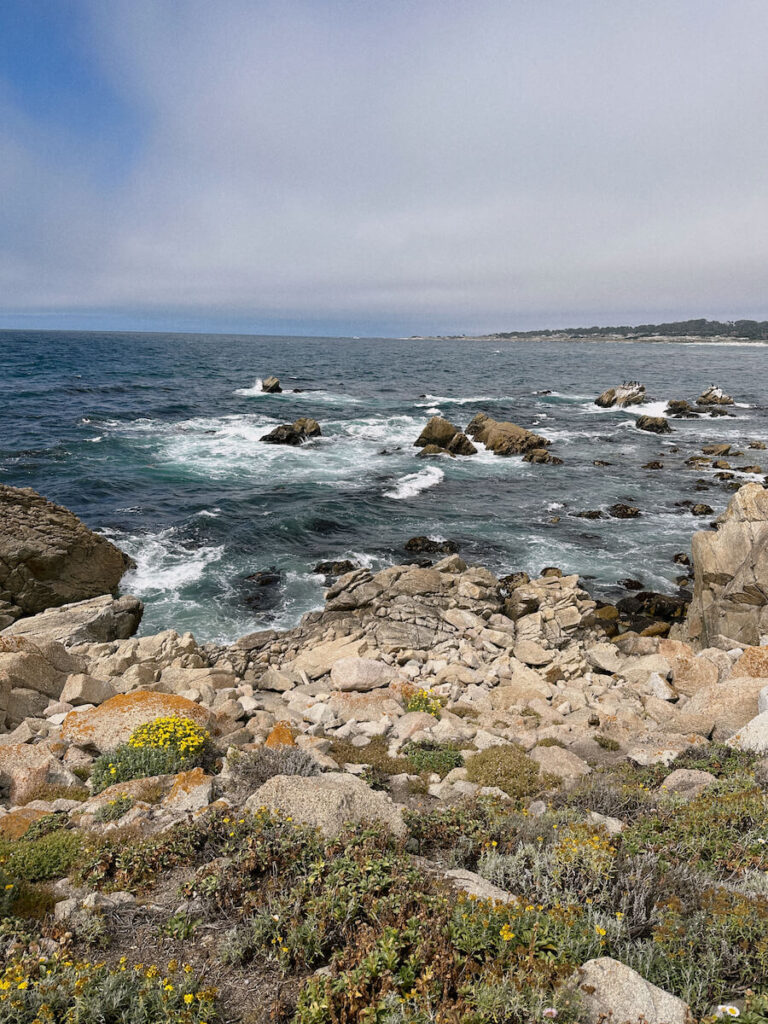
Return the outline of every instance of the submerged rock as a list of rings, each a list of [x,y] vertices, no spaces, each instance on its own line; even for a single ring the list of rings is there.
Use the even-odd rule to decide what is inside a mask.
[[[410,552],[436,554],[452,554],[458,552],[460,547],[457,542],[449,540],[441,541],[432,539],[426,536],[418,536],[412,538],[405,543],[405,550]]]
[[[639,508],[622,503],[616,503],[608,508],[608,512],[611,517],[621,519],[636,518],[641,514]]]

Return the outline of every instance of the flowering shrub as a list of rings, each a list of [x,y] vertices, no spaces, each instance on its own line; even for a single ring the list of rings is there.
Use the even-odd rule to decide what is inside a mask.
[[[431,715],[439,719],[441,715],[442,705],[440,700],[429,691],[422,688],[410,697],[406,705],[407,712],[423,712]]]
[[[201,987],[189,966],[182,968],[172,962],[164,974],[157,966],[139,963],[129,966],[123,957],[117,966],[68,959],[63,953],[49,958],[26,955],[13,957],[0,975],[0,1024],[53,1024],[65,1021],[80,1024],[158,1024],[213,1024],[218,1019],[214,1004],[216,990]]]
[[[125,793],[120,795],[101,806],[95,814],[93,819],[97,822],[104,823],[119,820],[133,805],[133,799]]]
[[[165,716],[139,726],[131,735],[128,742],[117,747],[114,751],[104,754],[94,762],[91,777],[94,793],[98,793],[116,783],[163,774],[174,774],[200,765],[208,758],[210,734],[190,719],[172,716]]]

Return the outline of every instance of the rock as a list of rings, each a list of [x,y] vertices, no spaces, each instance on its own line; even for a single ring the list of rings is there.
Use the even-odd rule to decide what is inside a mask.
[[[704,503],[694,503],[690,508],[692,515],[699,517],[708,516],[712,515],[714,511],[712,507]]]
[[[675,996],[646,981],[635,970],[607,956],[585,962],[579,972],[578,989],[581,996],[585,1024],[598,1024],[609,1021],[619,1024],[689,1024],[691,1019],[688,1005]]]
[[[686,417],[691,417],[696,415],[693,410],[688,401],[684,400],[670,400],[667,405],[667,415],[671,415],[677,418]]]
[[[472,898],[479,900],[489,900],[495,902],[507,903],[515,900],[515,896],[495,885],[474,872],[463,869],[447,869],[444,876],[449,879],[457,889],[467,894]]]
[[[268,376],[262,380],[261,387],[262,392],[271,393],[281,393],[282,389],[278,378],[274,376]]]
[[[263,435],[260,439],[264,443],[297,446],[302,444],[309,438],[321,435],[321,429],[316,420],[308,418],[299,418],[291,424],[284,424],[275,428],[267,434]]]
[[[635,424],[636,428],[648,432],[659,434],[665,434],[673,432],[671,427],[670,427],[666,418],[662,416],[655,417],[645,415],[639,416]]]
[[[671,623],[682,622],[687,610],[690,600],[689,594],[670,595],[649,591],[642,591],[623,598],[617,602],[617,607],[622,616],[630,620],[631,625],[637,632],[641,632],[653,622]]]
[[[616,647],[613,644],[603,643],[593,645],[586,650],[586,657],[589,664],[603,672],[612,674],[620,671],[622,665],[624,660],[620,655]]]
[[[608,512],[611,517],[621,519],[635,518],[639,516],[640,512],[639,508],[622,503],[617,503],[609,507]]]
[[[70,646],[82,643],[96,643],[112,642],[133,636],[139,626],[143,612],[143,603],[129,594],[115,599],[108,594],[85,601],[49,609],[32,616],[21,618],[0,632],[0,636],[28,636],[36,640],[55,640]]]
[[[213,718],[212,713],[200,705],[178,695],[146,691],[135,691],[129,694],[118,694],[92,710],[70,712],[64,721],[61,733],[62,738],[80,747],[94,749],[102,753],[112,750],[128,740],[135,728],[156,718],[170,716],[189,718],[202,728],[210,728]]]
[[[116,695],[116,691],[110,683],[83,673],[78,673],[68,677],[59,697],[60,701],[76,706],[85,704],[100,705]]]
[[[453,458],[453,454],[446,449],[433,444],[428,444],[417,453],[417,458],[429,458],[448,455]]]
[[[313,573],[337,578],[344,575],[355,571],[358,567],[356,564],[348,560],[338,560],[336,561],[325,561],[317,563],[313,569]]]
[[[393,680],[396,674],[390,666],[383,662],[367,658],[351,657],[344,657],[336,661],[331,670],[331,683],[336,690],[365,692],[381,687],[388,686]]]
[[[457,434],[461,433],[461,429],[444,418],[439,416],[433,416],[428,422],[415,442],[414,446],[423,448],[429,445],[433,445],[444,450]]]
[[[670,793],[685,799],[693,799],[718,780],[709,772],[700,770],[680,768],[672,772],[664,781],[660,787],[660,792]]]
[[[171,790],[162,802],[165,809],[186,813],[199,810],[210,804],[213,796],[213,777],[206,775],[200,766],[176,775]]]
[[[727,739],[747,724],[756,714],[759,693],[765,684],[765,679],[745,677],[731,677],[725,682],[703,687],[697,691],[676,715],[677,731],[699,733],[719,741]]]
[[[459,545],[454,541],[447,540],[443,541],[438,540],[434,540],[426,536],[417,536],[408,540],[405,545],[405,550],[410,552],[436,554],[436,553],[449,554],[456,553],[459,549]]]
[[[58,700],[69,674],[83,671],[84,662],[68,653],[62,644],[44,640],[37,643],[26,637],[0,637],[0,729],[5,725],[12,729],[27,717],[45,708],[49,698]]]
[[[293,674],[280,670],[274,667],[270,667],[259,677],[258,684],[260,689],[278,692],[286,692],[294,688],[297,684]]]
[[[745,751],[749,751],[759,755],[768,754],[768,709],[761,709],[760,713],[739,729],[736,733],[726,740],[727,745]],[[768,702],[763,699],[764,706]]]
[[[645,387],[637,382],[625,382],[620,386],[611,388],[604,392],[595,400],[595,404],[603,408],[622,407],[629,405],[642,404],[645,399]]]
[[[352,640],[348,636],[304,650],[292,662],[283,665],[282,671],[298,677],[303,672],[311,679],[317,679],[330,672],[333,665],[342,658],[352,656],[358,656],[364,643],[362,639]]]
[[[269,748],[290,747],[295,745],[295,740],[294,735],[289,723],[285,721],[281,721],[276,723],[267,736],[264,745]]]
[[[768,492],[760,484],[752,483],[742,486],[732,499],[725,513],[719,517],[717,530],[697,532],[693,537],[692,550],[694,569],[694,587],[692,601],[684,628],[684,637],[695,647],[714,646],[714,636],[723,635],[744,645],[759,646],[768,633]]]
[[[768,646],[747,646],[733,665],[733,672],[734,676],[760,677],[768,678]]]
[[[38,788],[49,785],[62,786],[81,786],[80,780],[53,755],[47,744],[0,744],[0,787],[9,788],[11,805],[25,803],[33,792]]]
[[[617,835],[625,830],[626,824],[620,819],[613,817],[604,815],[598,812],[590,811],[588,814],[588,818],[592,823],[603,827],[609,835]]]
[[[696,400],[696,405],[701,406],[712,406],[733,405],[734,401],[732,397],[724,393],[721,388],[713,384],[708,387]]]
[[[446,449],[451,455],[470,456],[477,453],[477,449],[468,438],[465,433],[459,431],[455,434],[446,447]]]
[[[546,439],[513,423],[506,421],[499,422],[479,412],[468,425],[466,433],[475,440],[483,444],[496,455],[505,456],[524,454],[533,449],[545,449],[551,443]]]
[[[542,772],[555,775],[567,782],[575,781],[585,775],[590,774],[592,770],[589,765],[575,754],[558,746],[535,746],[528,756],[540,765]]]
[[[403,837],[407,831],[401,812],[388,795],[371,789],[366,783],[351,774],[327,773],[316,777],[276,776],[270,779],[248,798],[245,809],[254,811],[263,806],[277,813],[287,815],[295,820],[318,828],[326,837],[335,837],[342,831],[346,823],[381,822],[394,836]]]
[[[0,484],[0,588],[24,615],[33,615],[48,608],[85,600],[115,591],[124,573],[135,564],[132,560],[107,540],[88,529],[71,511],[46,500],[30,488],[21,489]]]
[[[546,650],[539,644],[531,640],[522,640],[514,645],[514,654],[517,659],[527,665],[536,667],[546,665],[552,661],[554,656],[552,651]]]
[[[545,448],[532,448],[523,457],[523,461],[527,463],[540,464],[563,465],[563,460],[555,456]]]
[[[660,470],[664,468],[664,464],[657,460],[653,460],[643,465],[642,469],[655,470]]]

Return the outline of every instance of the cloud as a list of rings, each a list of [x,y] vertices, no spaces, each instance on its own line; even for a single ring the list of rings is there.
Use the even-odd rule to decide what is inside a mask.
[[[411,324],[414,330],[494,328],[677,315],[765,315],[765,268],[768,258],[765,108],[768,89],[762,50],[768,11],[763,2],[695,0],[677,2],[477,0],[249,2],[95,1],[81,6],[87,18],[81,51],[141,126],[140,144],[127,147],[120,175],[101,174],[102,138],[53,138],[0,91],[3,193],[14,197],[13,210],[0,215],[0,288],[12,312],[115,310],[124,315],[186,316],[211,323],[234,316],[258,324],[287,318],[309,324]]]

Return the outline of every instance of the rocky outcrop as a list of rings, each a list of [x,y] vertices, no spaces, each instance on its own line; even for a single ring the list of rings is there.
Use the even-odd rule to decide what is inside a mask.
[[[274,376],[268,376],[262,380],[261,388],[262,392],[269,393],[281,393],[282,389],[278,378]]]
[[[696,405],[701,406],[713,406],[734,405],[734,399],[730,396],[724,393],[722,389],[712,383],[696,400]]]
[[[666,414],[678,418],[689,418],[697,416],[687,400],[670,400],[667,405]]]
[[[619,386],[610,388],[604,392],[595,400],[595,404],[603,408],[622,407],[630,405],[642,404],[645,400],[646,392],[645,386],[635,381],[629,381]]]
[[[22,618],[0,632],[0,636],[29,636],[39,640],[56,640],[68,646],[81,643],[108,642],[125,639],[134,635],[140,623],[143,612],[143,603],[129,594],[116,599],[106,595],[86,601],[50,609],[33,616]]]
[[[434,416],[428,422],[418,438],[413,445],[422,449],[424,454],[441,454],[446,452],[452,455],[458,455],[467,456],[476,454],[477,450],[460,428],[440,416]]]
[[[101,753],[111,750],[128,740],[131,734],[138,726],[166,716],[188,718],[204,728],[211,724],[211,712],[196,703],[178,695],[143,691],[137,691],[129,694],[119,694],[92,710],[70,712],[65,719],[61,731],[62,739],[84,749],[95,749]]]
[[[637,429],[658,434],[667,434],[673,432],[666,418],[662,416],[655,417],[644,415],[638,417],[635,425]]]
[[[299,418],[291,424],[284,424],[275,428],[267,434],[262,436],[260,440],[265,443],[293,446],[299,446],[310,438],[321,436],[322,432],[320,427],[316,420],[309,418]]]
[[[0,629],[23,615],[32,615],[47,609],[115,592],[124,573],[134,565],[131,559],[107,540],[90,530],[70,511],[47,500],[29,488],[20,489],[0,484]]]
[[[722,636],[740,644],[758,646],[768,641],[768,492],[760,484],[745,484],[735,495],[726,511],[717,521],[717,530],[697,532],[693,538],[694,592],[683,634],[695,647],[702,648],[720,645]]]
[[[522,455],[537,449],[546,451],[551,442],[545,438],[511,422],[494,420],[483,413],[478,413],[467,426],[467,434],[475,440],[485,445],[486,448],[501,456]]]

